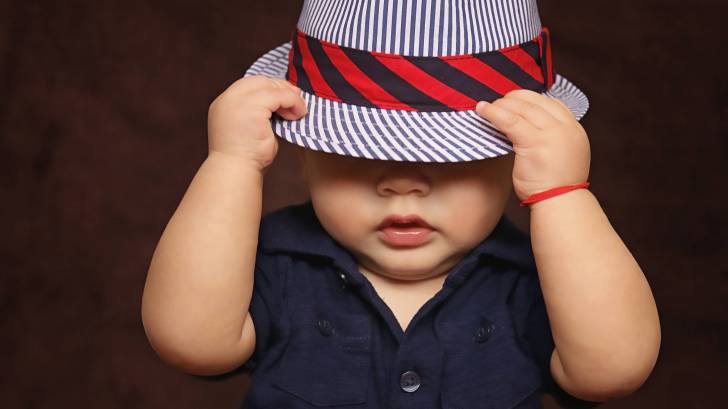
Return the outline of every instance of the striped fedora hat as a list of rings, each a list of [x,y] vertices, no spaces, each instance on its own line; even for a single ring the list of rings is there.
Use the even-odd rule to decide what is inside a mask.
[[[318,151],[371,159],[418,162],[462,162],[496,157],[513,152],[511,141],[474,110],[479,100],[492,101],[515,89],[528,89],[561,99],[579,120],[589,108],[585,94],[563,77],[553,72],[549,31],[541,25],[536,0],[305,0],[291,40],[271,50],[256,60],[246,71],[245,76],[258,75],[284,79],[300,87],[309,112],[298,120],[287,120],[275,114],[271,119],[274,133],[294,144]]]

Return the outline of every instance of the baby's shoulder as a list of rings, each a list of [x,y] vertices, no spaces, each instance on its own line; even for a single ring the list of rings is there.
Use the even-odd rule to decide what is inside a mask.
[[[268,269],[284,270],[293,263],[301,261],[320,261],[324,259],[338,258],[342,257],[342,252],[333,242],[331,238],[318,221],[310,200],[304,202],[292,204],[267,213],[261,219],[259,231],[256,265],[263,270]]]
[[[488,254],[528,274],[536,270],[535,258],[532,249],[530,235],[519,227],[504,214],[485,242],[486,249],[484,251]]]
[[[301,203],[291,204],[272,211],[266,214],[261,218],[259,232],[259,247],[266,249],[271,249],[281,247],[289,248],[294,244],[293,240],[305,240],[316,233],[319,224],[312,207],[310,200]]]

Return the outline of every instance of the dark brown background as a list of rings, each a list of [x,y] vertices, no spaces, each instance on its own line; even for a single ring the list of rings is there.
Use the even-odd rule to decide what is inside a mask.
[[[1,408],[236,408],[246,391],[246,378],[239,374],[209,378],[184,375],[162,364],[146,341],[140,317],[140,301],[148,264],[158,238],[207,152],[206,119],[208,104],[264,52],[286,41],[300,10],[300,1],[76,1],[0,0],[0,188],[5,226],[0,245]],[[593,107],[583,122],[589,133],[592,151],[591,187],[615,228],[643,268],[660,309],[663,343],[657,367],[643,388],[630,397],[604,404],[603,408],[702,408],[723,406],[728,335],[725,245],[726,105],[724,1],[649,0],[549,1],[541,1],[542,21],[553,29],[555,68],[577,84],[589,95]],[[265,212],[307,198],[289,145],[282,141],[278,158],[266,176]],[[513,201],[507,213],[523,228],[528,229],[528,214]]]

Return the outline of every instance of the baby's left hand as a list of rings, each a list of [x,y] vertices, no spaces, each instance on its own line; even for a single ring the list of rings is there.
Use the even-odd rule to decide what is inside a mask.
[[[585,131],[565,104],[557,99],[528,90],[515,90],[492,103],[482,102],[476,106],[476,112],[497,127],[512,141],[515,154],[513,174],[513,188],[519,200],[523,200],[532,194],[565,185],[575,184],[587,181],[590,167],[590,149],[588,137]]]

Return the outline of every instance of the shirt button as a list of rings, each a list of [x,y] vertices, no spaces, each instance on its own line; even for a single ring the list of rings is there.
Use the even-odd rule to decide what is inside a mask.
[[[401,374],[400,383],[401,389],[407,392],[415,392],[420,386],[420,377],[417,372],[409,370]]]
[[[345,272],[340,270],[338,273],[340,278],[341,278],[342,282],[341,289],[346,288],[348,283],[346,274]]]
[[[333,332],[333,327],[330,321],[329,321],[325,319],[320,319],[318,320],[317,320],[316,324],[320,332],[325,336],[330,336]]]
[[[491,336],[495,329],[492,323],[488,322],[487,324],[482,326],[477,329],[474,335],[473,340],[478,343],[482,343],[488,340]]]

